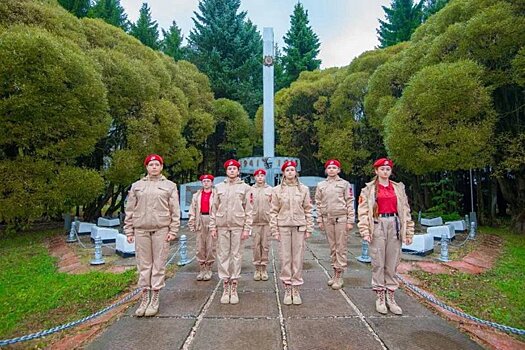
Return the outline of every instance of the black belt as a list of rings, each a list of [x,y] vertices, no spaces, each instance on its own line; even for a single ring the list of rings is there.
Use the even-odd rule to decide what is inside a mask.
[[[383,213],[378,215],[380,216],[378,217],[393,217],[397,216],[397,213]]]
[[[201,213],[201,215],[209,215],[209,213]]]

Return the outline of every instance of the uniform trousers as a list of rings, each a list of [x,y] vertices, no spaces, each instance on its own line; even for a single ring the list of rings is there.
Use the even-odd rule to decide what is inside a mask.
[[[241,237],[243,229],[241,228],[233,228],[231,229],[218,227],[218,234],[217,256],[218,268],[218,274],[220,279],[239,279],[241,271],[242,260],[243,244]]]
[[[197,260],[201,266],[212,266],[215,261],[217,240],[212,237],[209,228],[210,219],[209,215],[202,214],[200,215],[201,221],[200,225],[201,229],[196,232],[196,239],[197,251],[196,256]]]
[[[332,268],[344,271],[347,266],[347,243],[348,239],[347,222],[346,216],[339,218],[323,218],[323,223],[330,249],[331,263]]]
[[[397,217],[380,217],[374,227],[374,231],[372,237],[372,241],[370,244],[370,254],[372,262],[372,288],[375,290],[384,290],[385,288],[389,290],[395,290],[400,286],[395,276],[396,270],[400,260],[401,240],[397,238],[396,225]]]
[[[253,263],[256,267],[262,265],[267,266],[269,259],[268,260],[269,252],[269,241],[270,229],[269,225],[254,225],[252,229],[253,241]]]
[[[280,239],[280,252],[281,268],[280,279],[284,284],[296,286],[302,285],[304,282],[302,277],[305,246],[305,229],[303,226],[299,232],[300,227],[279,227]]]
[[[145,288],[155,290],[159,290],[165,286],[165,266],[169,250],[170,243],[166,242],[168,227],[153,231],[144,231],[135,229],[135,243],[136,259],[139,272],[139,280],[138,284],[139,288]]]

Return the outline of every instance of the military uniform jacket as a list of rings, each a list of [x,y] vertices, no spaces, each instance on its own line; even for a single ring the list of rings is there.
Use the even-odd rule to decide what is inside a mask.
[[[130,191],[128,192],[124,230],[126,235],[135,235],[135,230],[146,231],[152,231],[167,228],[169,234],[177,235],[180,224],[180,212],[178,191],[175,183],[161,175],[157,180],[152,180],[147,176],[132,184]]]
[[[353,224],[355,220],[354,197],[352,192],[352,188],[349,182],[337,176],[336,176],[334,180],[323,180],[317,185],[315,197],[316,207],[318,216],[317,217],[318,223],[322,223],[322,219],[340,218],[344,218],[348,224]]]
[[[292,184],[288,184],[284,181],[274,188],[271,202],[270,221],[270,225],[271,231],[274,236],[278,234],[278,227],[300,227],[300,231],[313,232],[312,205],[308,187],[302,184],[297,181]]]
[[[188,226],[191,230],[196,231],[201,230],[201,199],[203,189],[200,189],[193,195],[191,204],[189,210],[189,215]],[[211,189],[210,204],[210,211],[212,206],[215,193],[215,189],[213,188]]]
[[[251,187],[244,182],[240,178],[236,178],[232,183],[228,178],[225,181],[217,185],[212,205],[210,205],[210,229],[223,228],[241,228],[245,231],[251,230],[252,222],[252,208],[253,204],[250,198]]]
[[[369,236],[373,238],[374,226],[378,219],[373,217],[373,208],[376,200],[375,197],[375,181],[370,181],[362,190],[359,198],[358,213],[359,221],[357,226],[362,237]],[[412,219],[409,205],[405,190],[404,184],[390,181],[394,188],[397,199],[397,205],[399,224],[400,224],[399,231],[401,240],[404,241],[406,237],[412,237],[414,234],[414,223]]]
[[[258,186],[256,183],[252,188],[250,195],[253,203],[253,225],[269,225],[270,219],[271,202],[273,190],[273,188],[267,184],[262,185],[264,186]]]

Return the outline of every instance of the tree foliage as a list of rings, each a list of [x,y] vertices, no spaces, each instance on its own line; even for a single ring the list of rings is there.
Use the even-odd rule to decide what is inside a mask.
[[[119,0],[95,0],[93,5],[88,12],[88,16],[92,18],[99,18],[110,24],[120,28],[126,31],[129,29],[129,22],[126,14],[124,9],[121,5]]]
[[[405,41],[409,40],[412,34],[418,26],[422,23],[423,15],[423,10],[424,0],[415,1],[413,0],[392,0],[390,7],[382,6],[385,13],[385,21],[379,20],[380,26],[377,30],[378,38],[380,42],[380,47],[384,48]]]
[[[161,43],[161,50],[167,55],[173,57],[177,61],[183,58],[184,54],[182,46],[183,36],[180,29],[174,20],[168,31],[162,30],[163,36]]]
[[[319,51],[320,43],[318,37],[309,25],[308,12],[299,1],[294,7],[293,13],[290,17],[290,28],[284,37],[285,46],[284,51],[283,62],[285,74],[285,86],[288,86],[299,77],[299,74],[304,71],[312,71],[320,68],[321,60],[317,58]]]
[[[201,0],[198,5],[200,13],[194,12],[194,27],[188,36],[188,59],[210,78],[211,85],[216,98],[226,98],[240,102],[250,116],[254,115],[262,100],[262,73],[261,64],[262,38],[255,25],[246,19],[246,12],[238,12],[241,0]]]
[[[59,4],[65,8],[67,10],[72,13],[76,16],[80,18],[82,17],[86,17],[90,8],[91,2],[90,0],[58,0]]]
[[[139,13],[139,17],[136,23],[132,24],[131,27],[130,34],[137,38],[145,45],[153,49],[160,49],[158,25],[157,22],[152,19],[151,15],[151,11],[147,3],[143,3],[140,9]]]

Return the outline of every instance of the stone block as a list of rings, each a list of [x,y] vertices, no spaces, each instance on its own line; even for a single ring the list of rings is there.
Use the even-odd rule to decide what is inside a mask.
[[[463,220],[460,220],[456,221],[449,221],[445,222],[445,225],[450,225],[454,226],[455,231],[458,232],[458,231],[462,232],[467,230],[467,225],[465,221]]]
[[[449,239],[450,240],[454,239],[455,235],[455,231],[454,226],[450,225],[440,225],[442,226],[429,227],[427,230],[427,234],[431,234],[435,240],[441,240],[443,233],[447,234]]]
[[[428,219],[422,218],[421,221],[421,225],[426,226],[439,226],[443,225],[443,220],[441,217],[437,217],[437,218]]]
[[[113,218],[99,217],[97,221],[97,226],[102,227],[113,227],[120,226],[120,222],[119,218]]]
[[[134,256],[135,254],[135,243],[129,243],[128,244],[126,235],[119,233],[118,233],[116,237],[116,252],[123,257],[127,257]]]
[[[84,222],[79,222],[78,232],[77,232],[79,235],[84,234],[90,234],[93,227],[97,226],[96,225],[92,223]]]
[[[402,244],[402,250],[405,252],[414,252],[420,255],[427,255],[433,252],[434,240],[432,234],[426,233],[427,234],[415,235],[413,237],[413,241],[411,245]]]
[[[118,234],[120,232],[116,229],[104,227],[99,227],[95,225],[91,229],[91,240],[94,241],[97,236],[101,237],[103,243],[115,242]]]

